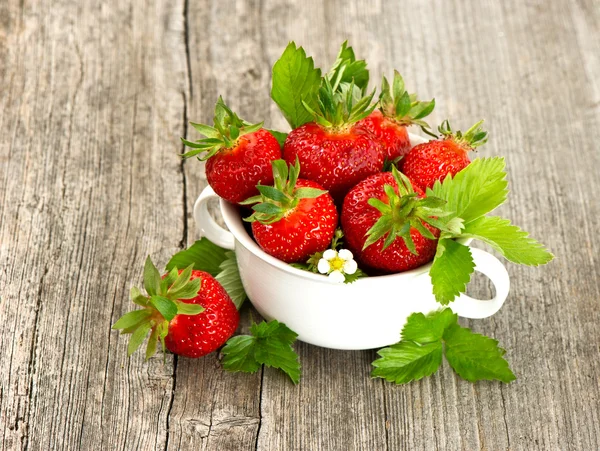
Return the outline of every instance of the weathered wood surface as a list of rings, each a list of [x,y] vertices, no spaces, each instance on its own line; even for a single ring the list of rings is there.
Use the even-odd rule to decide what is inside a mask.
[[[600,225],[600,153],[595,132],[600,124],[600,10],[594,0],[544,2],[380,1],[265,1],[85,2],[0,0],[0,449],[167,449],[246,450],[547,449],[600,450],[600,291],[597,231]],[[140,282],[142,262],[148,253],[159,262],[198,237],[190,210],[203,185],[197,161],[180,164],[178,136],[189,133],[187,120],[209,121],[218,93],[245,117],[283,129],[285,123],[268,98],[271,66],[289,39],[298,41],[324,67],[332,62],[340,42],[346,39],[369,61],[373,82],[396,67],[423,97],[436,96],[435,123],[448,116],[461,128],[484,116],[492,138],[483,152],[507,156],[513,197],[501,212],[550,246],[558,257],[549,267],[534,269],[509,266],[513,287],[506,306],[493,318],[465,323],[500,340],[519,379],[507,386],[496,383],[469,384],[457,378],[446,365],[435,377],[399,387],[367,377],[375,352],[341,352],[298,344],[304,378],[297,388],[270,368],[255,375],[233,375],[220,371],[217,354],[195,361],[168,357],[164,367],[159,356],[145,364],[141,355],[125,358],[126,342],[108,327],[129,308],[128,287]],[[484,296],[488,287],[481,281],[469,289]]]

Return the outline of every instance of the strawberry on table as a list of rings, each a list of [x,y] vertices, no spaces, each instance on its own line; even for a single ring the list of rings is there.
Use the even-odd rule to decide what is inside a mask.
[[[410,142],[407,127],[414,124],[427,128],[428,124],[421,120],[431,113],[435,106],[435,100],[428,101],[418,101],[415,95],[409,95],[405,89],[403,79],[398,72],[394,70],[394,77],[391,89],[387,79],[383,76],[380,98],[380,107],[357,124],[366,128],[380,140],[384,147],[385,156],[388,161],[396,162],[410,151]]]
[[[383,147],[379,140],[363,127],[357,126],[357,122],[369,115],[375,106],[370,106],[374,93],[362,98],[361,89],[351,83],[332,84],[328,79],[324,79],[319,92],[316,111],[304,101],[303,106],[313,115],[315,122],[306,123],[289,133],[284,145],[283,158],[290,164],[299,159],[301,166],[301,177],[314,181],[329,191],[333,198],[340,202],[351,187],[368,176],[381,171],[384,163]]]
[[[363,266],[389,273],[406,271],[420,266],[432,260],[436,252],[437,239],[440,233],[439,228],[445,228],[444,222],[438,218],[449,215],[438,208],[446,202],[434,197],[424,197],[423,191],[412,185],[410,181],[393,167],[392,172],[378,173],[360,182],[349,192],[344,201],[341,218],[342,227],[348,247]]]
[[[241,204],[253,206],[254,213],[244,220],[252,223],[252,230],[255,240],[265,252],[287,263],[303,261],[316,252],[321,252],[328,248],[333,238],[338,222],[338,214],[333,199],[317,182],[298,178],[301,171],[299,161],[288,167],[284,160],[272,161],[274,186],[257,185],[260,195],[250,198]]]
[[[455,175],[470,164],[468,152],[486,143],[488,134],[481,127],[483,120],[479,121],[463,134],[459,131],[453,132],[447,119],[439,126],[439,130],[442,135],[442,139],[434,140],[420,144],[411,149],[402,162],[401,171],[414,183],[418,185],[421,189],[432,188],[436,180],[443,180],[448,174]]]
[[[203,154],[200,160],[206,160],[206,171],[207,181],[217,194],[224,199],[234,203],[238,203],[247,198],[256,194],[256,186],[259,182],[273,183],[270,161],[281,158],[281,148],[276,138],[268,131],[262,128],[262,123],[254,124],[249,124],[239,118],[219,97],[215,108],[214,127],[202,124],[191,123],[192,127],[207,137],[194,143],[181,138],[185,145],[193,149],[182,156],[186,158]]]
[[[138,288],[132,288],[131,295],[133,302],[145,308],[127,313],[116,322],[113,327],[131,335],[128,351],[129,356],[134,353],[150,332],[145,358],[149,358],[155,353],[157,344],[161,342],[163,347],[175,354],[193,358],[201,357],[218,349],[234,334],[239,322],[239,314],[235,305],[225,290],[216,279],[206,272],[192,269],[192,265],[182,271],[175,268],[161,278],[157,269],[148,256],[144,270],[144,284],[148,295],[143,295]]]

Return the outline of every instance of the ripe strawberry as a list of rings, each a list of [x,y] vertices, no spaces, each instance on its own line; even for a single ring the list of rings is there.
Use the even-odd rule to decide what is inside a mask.
[[[305,124],[290,132],[284,144],[283,158],[292,165],[298,158],[301,165],[300,177],[314,181],[328,190],[335,200],[341,202],[349,189],[363,179],[383,169],[384,158],[382,144],[363,127],[356,126],[356,123],[370,114],[375,106],[369,107],[374,93],[355,101],[362,94],[360,89],[352,84],[342,83],[338,86],[325,79],[319,92],[319,111],[315,112],[304,102],[305,107],[314,117],[316,121]]]
[[[254,213],[245,220],[251,222],[254,238],[262,249],[269,254],[287,263],[303,261],[316,252],[321,252],[328,248],[333,238],[338,222],[338,214],[332,197],[316,182],[297,178],[301,170],[298,161],[288,167],[284,160],[272,161],[275,186],[257,185],[260,195],[249,199],[241,204],[248,205],[253,204]]]
[[[349,192],[344,201],[341,220],[347,246],[358,259],[362,265],[388,273],[406,271],[420,266],[432,260],[436,252],[437,238],[440,232],[439,228],[445,229],[444,223],[438,218],[446,215],[439,208],[445,201],[434,197],[424,197],[423,191],[411,185],[411,181],[392,167],[392,171],[373,175],[358,184]]]
[[[191,266],[182,271],[174,269],[161,278],[156,268],[148,257],[144,270],[144,284],[148,295],[144,297],[138,289],[132,288],[131,293],[132,301],[145,308],[127,313],[116,322],[112,329],[121,329],[123,333],[132,333],[128,349],[129,356],[139,347],[149,332],[151,332],[146,351],[146,360],[155,353],[157,342],[161,341],[164,352],[165,347],[174,354],[194,358],[201,357],[218,349],[234,334],[239,322],[239,315],[235,305],[225,290],[216,279],[206,272],[193,270]]]
[[[387,79],[383,76],[380,98],[380,108],[356,124],[367,129],[378,138],[384,147],[385,156],[388,161],[396,162],[407,154],[410,149],[410,142],[407,129],[409,125],[418,125],[425,129],[429,127],[422,119],[431,113],[435,106],[435,100],[424,102],[418,101],[415,95],[409,95],[405,89],[403,79],[398,72],[394,70],[394,78],[391,90]]]
[[[207,160],[206,167],[207,181],[217,194],[224,199],[234,203],[238,203],[247,198],[256,194],[256,186],[259,182],[268,183],[273,183],[270,161],[281,158],[281,148],[275,137],[268,131],[262,128],[262,123],[254,124],[249,124],[243,121],[227,107],[220,96],[215,108],[214,127],[201,124],[191,123],[194,128],[207,137],[196,142],[191,142],[182,138],[185,145],[193,149],[182,156],[187,158],[204,153],[200,160]]]
[[[473,125],[464,135],[459,131],[454,133],[446,119],[438,129],[444,138],[417,145],[411,149],[402,162],[401,168],[403,173],[422,189],[432,188],[436,180],[442,180],[449,174],[453,176],[470,164],[468,152],[484,144],[487,140],[487,133],[481,129],[482,120]]]

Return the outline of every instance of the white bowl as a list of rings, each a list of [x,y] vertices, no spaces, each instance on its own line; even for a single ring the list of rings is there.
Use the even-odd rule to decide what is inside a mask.
[[[207,186],[198,199],[194,208],[194,216],[204,235],[216,244],[225,248],[235,250],[242,282],[250,300],[257,310],[268,320],[275,319],[284,323],[298,334],[300,340],[319,346],[337,349],[354,350],[377,348],[399,342],[401,330],[409,315],[415,312],[429,313],[442,307],[434,299],[429,274],[431,263],[403,273],[363,278],[351,284],[335,284],[326,276],[297,269],[265,253],[245,230],[238,207],[221,199],[220,206],[228,231],[217,224],[208,211],[207,204],[210,198],[218,197],[211,188]],[[493,299],[486,301],[474,299],[462,293],[450,306],[455,313],[465,318],[486,318],[497,312],[505,301],[509,290],[509,276],[503,264],[491,254],[479,249],[471,248],[477,270],[490,278],[495,287],[496,294]],[[424,141],[419,137],[411,134],[411,143],[415,144]]]

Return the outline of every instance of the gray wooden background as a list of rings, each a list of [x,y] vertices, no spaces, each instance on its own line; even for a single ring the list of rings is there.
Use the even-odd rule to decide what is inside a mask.
[[[142,1],[0,0],[0,449],[213,450],[372,450],[429,449],[600,450],[600,342],[599,229],[600,8],[596,0],[511,1],[284,1]],[[500,211],[548,245],[558,259],[540,270],[509,265],[513,286],[506,305],[494,318],[463,323],[499,339],[519,380],[507,386],[496,383],[471,384],[458,379],[447,365],[435,376],[403,387],[368,378],[375,351],[343,352],[297,344],[304,371],[300,386],[293,386],[283,374],[269,368],[252,376],[222,372],[217,354],[198,360],[158,356],[145,364],[142,354],[126,358],[126,341],[109,327],[132,306],[127,297],[129,286],[140,283],[144,258],[149,254],[164,265],[170,255],[199,238],[190,210],[203,185],[196,160],[181,164],[179,137],[189,132],[188,120],[209,121],[219,93],[246,119],[282,128],[286,125],[269,98],[270,68],[290,39],[302,44],[321,66],[328,67],[346,37],[369,63],[374,83],[397,67],[404,74],[410,88],[437,100],[434,124],[449,116],[461,128],[485,117],[491,139],[480,154],[507,156],[512,198]],[[482,297],[490,291],[481,279],[469,289]],[[241,330],[248,328],[247,308]]]

